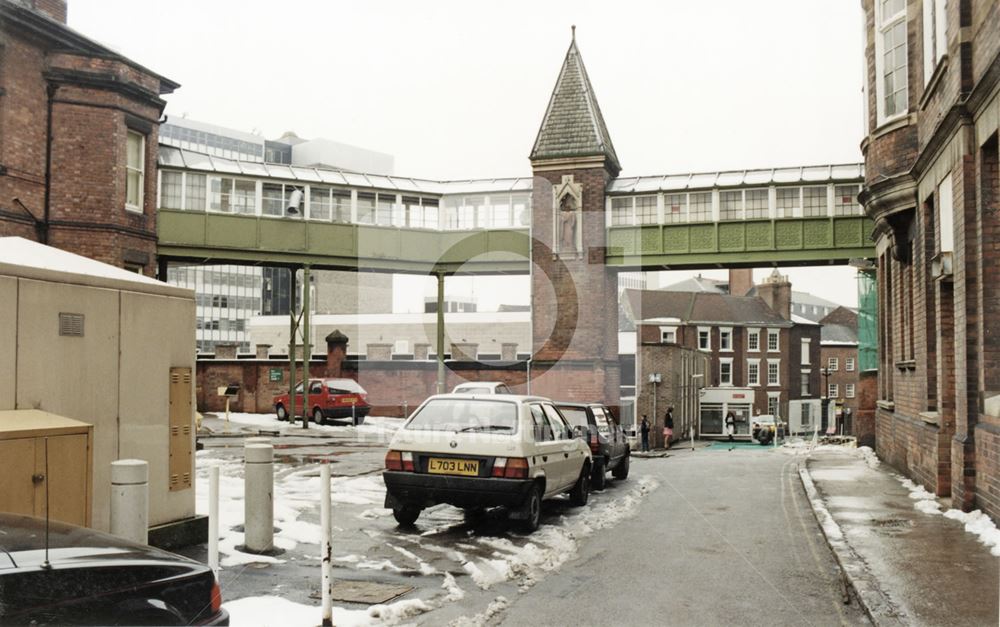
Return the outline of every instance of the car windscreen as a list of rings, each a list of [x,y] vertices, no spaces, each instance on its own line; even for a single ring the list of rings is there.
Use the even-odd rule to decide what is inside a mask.
[[[571,426],[578,426],[588,428],[589,425],[586,410],[583,408],[560,406],[557,408],[562,415]]]
[[[469,432],[514,433],[517,429],[517,405],[513,403],[488,400],[470,399],[453,399],[443,398],[429,401],[415,413],[405,428],[409,430]]]

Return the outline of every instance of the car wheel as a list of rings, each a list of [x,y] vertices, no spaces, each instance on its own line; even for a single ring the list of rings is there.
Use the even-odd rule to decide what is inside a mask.
[[[276,411],[277,419],[280,421],[286,421],[288,418],[287,413],[283,405],[276,405]]]
[[[630,454],[626,453],[624,459],[619,462],[618,466],[614,469],[612,473],[615,479],[620,480],[627,479],[629,473],[630,459]]]
[[[587,466],[584,466],[578,479],[569,493],[571,504],[575,506],[583,506],[587,504],[589,497],[591,472]]]
[[[591,482],[593,491],[601,491],[605,489],[606,485],[606,464],[603,460],[595,461]]]
[[[313,412],[313,422],[317,424],[322,424],[324,421],[324,417],[321,409],[317,407]]]
[[[541,511],[542,487],[536,482],[532,487],[528,495],[524,506],[526,515],[525,519],[521,521],[521,526],[524,531],[533,532],[540,526]]]
[[[402,526],[412,526],[419,516],[422,511],[420,507],[409,505],[405,505],[397,508],[393,508],[393,515],[398,524]]]

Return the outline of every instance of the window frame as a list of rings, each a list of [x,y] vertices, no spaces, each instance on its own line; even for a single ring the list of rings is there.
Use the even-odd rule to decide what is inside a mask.
[[[767,362],[767,387],[780,387],[780,359],[772,360],[768,359]],[[774,366],[774,377],[773,382],[771,377],[772,366]]]
[[[845,372],[854,372],[856,367],[856,361],[854,357],[846,357],[845,360]]]
[[[756,387],[760,386],[760,358],[754,359],[747,359],[747,374],[746,378],[747,382],[747,387]]]
[[[767,331],[767,352],[780,352],[780,329],[772,329],[768,328]],[[772,336],[774,339],[774,348],[771,347],[771,340]]]
[[[760,329],[747,329],[747,348],[748,352],[760,352]],[[756,346],[752,346],[751,338],[755,340]]]
[[[826,390],[828,399],[834,399],[838,398],[839,394],[839,383],[829,383]]]
[[[908,18],[907,13],[908,0],[902,0],[900,4],[902,8],[892,15],[886,16],[882,15],[882,5],[885,0],[876,0],[874,8],[876,37],[875,44],[876,111],[876,126],[878,127],[908,114],[910,93],[908,81],[909,52],[905,25]],[[902,45],[904,52],[904,62],[901,67],[905,68],[904,75],[906,79],[906,84],[904,90],[894,90],[893,95],[901,91],[905,92],[904,102],[901,110],[890,113],[886,112],[885,59],[885,40],[887,35],[901,24],[903,24],[904,40]],[[894,67],[893,72],[900,68]],[[898,49],[898,45],[892,49]]]
[[[677,326],[662,326],[659,327],[660,333],[660,343],[677,343]],[[672,339],[667,339],[668,335],[672,336]]]
[[[733,366],[734,358],[719,358],[719,387],[732,387],[734,384],[734,370]],[[728,378],[723,378],[723,367],[728,365]]]
[[[711,345],[711,327],[698,326],[697,328],[698,334],[698,350],[709,352],[712,350]],[[705,346],[702,345],[702,334],[705,333]]]
[[[852,399],[856,398],[856,389],[854,383],[845,383],[845,398]]]
[[[719,344],[719,352],[734,352],[734,341],[733,343],[734,336],[733,327],[720,327],[719,330],[720,339]],[[727,347],[725,339],[728,338],[728,345]]]
[[[829,356],[827,362],[827,370],[830,372],[835,372],[839,371],[839,357]]]
[[[125,182],[125,198],[124,209],[138,214],[144,213],[145,193],[146,149],[147,136],[138,130],[131,128],[127,128],[126,135]],[[129,163],[129,142],[134,137],[139,139],[138,154],[138,166]],[[133,172],[137,174],[136,191],[138,195],[138,205],[130,202],[129,184],[130,176]]]

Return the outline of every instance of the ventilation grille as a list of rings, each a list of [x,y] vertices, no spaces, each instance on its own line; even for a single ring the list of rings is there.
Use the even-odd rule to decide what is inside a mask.
[[[84,337],[84,315],[73,313],[59,313],[59,336],[65,336]]]

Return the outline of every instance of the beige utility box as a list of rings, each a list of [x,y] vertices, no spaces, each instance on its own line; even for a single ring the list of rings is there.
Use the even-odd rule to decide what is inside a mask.
[[[0,474],[0,511],[45,518],[47,506],[50,519],[85,526],[91,524],[92,464],[93,425],[38,410],[0,410],[0,458],[3,462],[3,470]]]

